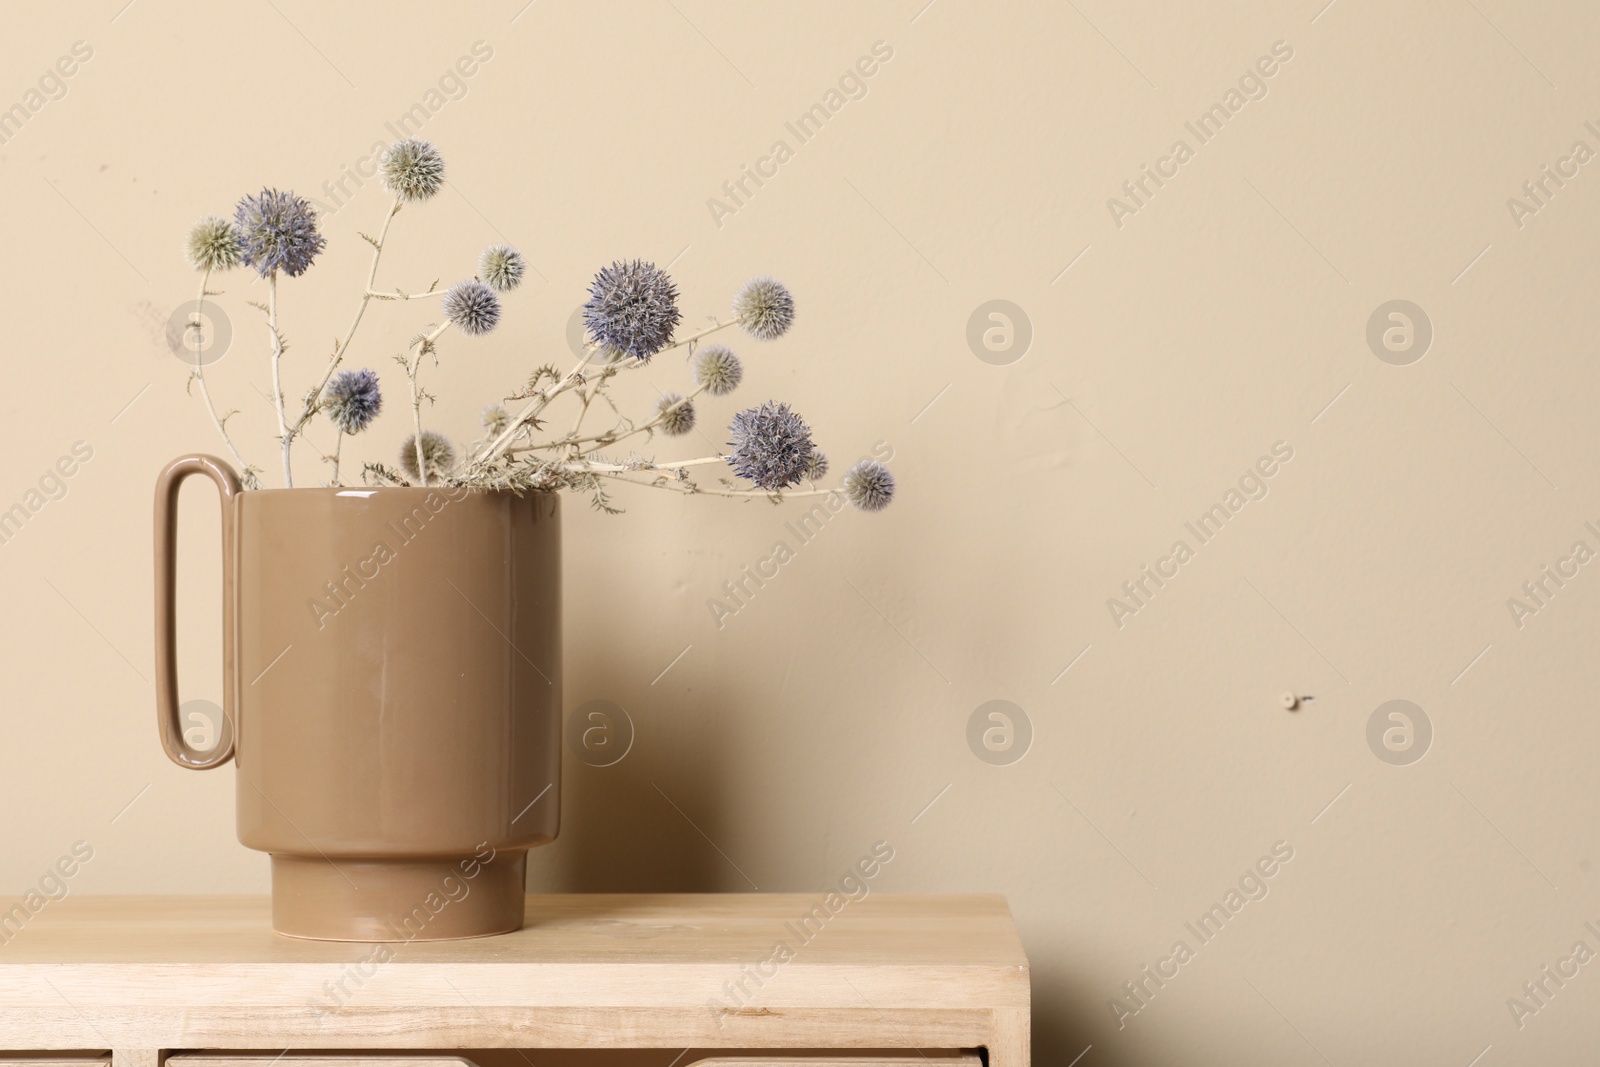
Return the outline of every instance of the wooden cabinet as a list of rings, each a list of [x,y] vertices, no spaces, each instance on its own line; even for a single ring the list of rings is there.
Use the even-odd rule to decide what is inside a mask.
[[[564,1067],[582,1062],[585,1050],[682,1049],[681,1067],[973,1067],[980,1048],[994,1067],[1027,1067],[1029,1055],[1029,970],[1006,903],[999,896],[875,894],[841,905],[818,894],[642,895],[530,895],[525,929],[477,941],[373,943],[302,941],[273,934],[264,897],[73,897],[53,907],[0,952],[0,1056],[101,1048],[113,1049],[118,1067],[311,1067],[497,1067],[515,1050],[567,1050]]]

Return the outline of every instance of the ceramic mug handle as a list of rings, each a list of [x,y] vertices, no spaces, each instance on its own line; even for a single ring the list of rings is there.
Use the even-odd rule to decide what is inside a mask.
[[[234,754],[235,698],[233,620],[234,571],[233,558],[234,498],[242,491],[239,477],[227,463],[213,455],[195,454],[172,461],[157,478],[154,505],[155,585],[155,660],[158,727],[166,754],[181,767],[204,770],[226,763]],[[224,704],[220,738],[213,749],[203,752],[191,747],[184,738],[180,721],[175,640],[175,609],[177,498],[182,481],[194,474],[203,474],[215,484],[221,497],[223,556],[223,646]]]

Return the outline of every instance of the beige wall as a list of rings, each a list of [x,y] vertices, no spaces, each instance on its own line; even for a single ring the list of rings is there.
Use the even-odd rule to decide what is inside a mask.
[[[565,360],[564,327],[593,269],[617,256],[674,261],[688,323],[706,321],[751,273],[781,276],[801,303],[793,335],[748,354],[744,400],[791,399],[840,462],[888,441],[903,492],[888,513],[836,519],[720,630],[706,601],[771,548],[796,510],[632,492],[621,518],[569,509],[567,701],[615,700],[638,727],[634,751],[606,770],[568,760],[564,834],[532,861],[534,889],[802,890],[823,886],[879,838],[896,847],[881,890],[1003,890],[1033,958],[1040,1062],[1098,1064],[1568,1064],[1600,1038],[1600,963],[1588,964],[1517,1026],[1506,1000],[1600,928],[1593,660],[1600,581],[1586,565],[1538,612],[1515,620],[1506,601],[1580,542],[1600,550],[1595,411],[1600,163],[1587,163],[1536,212],[1516,219],[1506,201],[1580,142],[1600,151],[1600,15],[1580,2],[1230,3],[672,3],[353,6],[103,0],[7,12],[0,105],[10,106],[80,40],[93,54],[0,150],[7,322],[0,505],[11,506],[80,440],[94,455],[0,552],[5,689],[0,889],[19,894],[77,840],[94,847],[75,892],[263,892],[267,865],[233,840],[230,771],[188,775],[166,762],[152,726],[149,486],[171,456],[218,446],[163,332],[196,283],[178,251],[188,223],[267,183],[319,196],[480,40],[493,55],[424,126],[449,161],[454,190],[398,219],[383,281],[412,288],[467,275],[479,247],[504,235],[538,267],[493,338],[445,344],[434,424],[465,438],[479,407],[545,359]],[[385,198],[370,181],[325,223],[330,251],[281,297],[297,389],[348,317]],[[217,696],[215,506],[197,489],[185,495],[184,678],[188,696]],[[259,285],[225,283],[238,337],[213,377],[251,454],[270,458]],[[994,698],[1025,708],[1035,739],[1022,761],[995,767],[967,747],[968,717]],[[1383,363],[1365,340],[1369,316],[1395,298],[1424,308],[1436,336],[1420,362]],[[1395,698],[1423,708],[1434,735],[1425,759],[1394,766],[1368,747],[1368,719]],[[1022,359],[992,366],[965,339],[974,309],[997,298],[1023,308],[1035,335]],[[880,40],[894,54],[810,144],[784,130]],[[1279,841],[1294,852],[1210,944],[1186,930]],[[1207,544],[1185,529],[1279,443],[1293,454]],[[1208,144],[1185,129],[1276,45],[1290,57]],[[391,374],[390,358],[433,309],[378,307],[351,357]],[[1195,955],[1120,1029],[1107,1002],[1181,938]],[[735,213],[715,220],[706,202],[783,137],[795,154]],[[1115,620],[1106,601],[1183,539],[1194,553],[1138,612]],[[1114,219],[1106,201],[1184,138],[1194,153],[1136,212]],[[641,403],[684,375],[667,360],[636,386]],[[397,403],[377,427],[385,459],[404,429]]]

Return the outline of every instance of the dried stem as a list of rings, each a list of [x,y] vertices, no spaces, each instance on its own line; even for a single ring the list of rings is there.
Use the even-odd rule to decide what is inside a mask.
[[[539,390],[524,408],[513,419],[509,426],[474,457],[468,467],[469,471],[481,468],[507,450],[507,446],[529,421],[542,412],[555,397],[579,384],[584,380],[582,372],[587,363],[587,356],[600,347],[592,344],[586,346],[584,356],[563,378],[551,387]],[[738,318],[719,322],[690,336],[665,346],[661,352],[692,344],[702,338],[739,322]],[[597,439],[605,439],[608,435],[599,435]],[[634,430],[622,435],[628,437]]]
[[[838,489],[817,489],[793,492],[785,490],[734,490],[702,487],[694,484],[661,479],[642,480],[626,477],[624,473],[605,471],[593,471],[597,476],[614,479],[630,484],[666,489],[686,495],[706,494],[734,498],[765,498],[776,502],[790,497],[797,498],[825,496],[838,492]]]
[[[394,199],[376,239],[368,277],[354,317],[342,341],[336,343],[334,351],[318,385],[306,398],[305,407],[294,424],[290,436],[298,435],[318,410],[322,394],[341,362],[362,320],[368,304],[377,294],[372,291],[377,271],[392,219],[400,210],[402,202],[398,194]],[[289,442],[285,440],[285,450]]]
[[[423,358],[434,352],[434,343],[451,325],[447,320],[413,343],[417,350],[415,357],[407,361],[406,366],[410,391],[414,428],[414,448],[420,484],[424,487],[428,486],[428,471],[424,456],[423,436],[420,420],[420,405],[424,395],[418,388],[418,375]]]
[[[365,294],[367,298],[371,299],[407,301],[446,295],[450,289],[432,289],[426,292],[414,294],[408,294],[397,289],[390,292],[378,292],[369,288]]]
[[[562,464],[564,470],[580,473],[606,473],[640,471],[667,471],[714,463],[724,463],[728,460],[726,456],[719,455],[678,461],[656,462],[640,465],[599,463],[591,460],[573,461]]]
[[[255,488],[260,486],[251,466],[246,462],[225,428],[225,419],[219,415],[212,399],[204,373],[202,354],[197,346],[195,352],[195,363],[193,377],[199,384],[200,392],[210,418],[240,470],[241,477],[247,487]],[[201,312],[208,289],[209,276],[211,272],[208,268],[203,274],[196,300],[196,307],[193,319],[186,328],[198,331],[201,327]]]
[[[268,274],[268,323],[272,338],[273,351],[271,363],[275,406],[280,432],[285,488],[293,487],[290,451],[292,438],[287,425],[285,403],[281,379],[281,362],[283,347],[277,324],[277,273],[275,269]]]
[[[585,457],[603,447],[608,447],[637,434],[650,431],[661,425],[667,416],[688,404],[705,391],[706,386],[700,386],[673,404],[663,409],[650,421],[639,426],[618,433],[598,436],[595,442],[587,448],[577,449],[575,453],[577,458]]]
[[[340,485],[340,463],[343,439],[345,434],[342,428],[336,428],[336,438],[335,447],[331,458],[332,468],[331,484],[336,487]]]

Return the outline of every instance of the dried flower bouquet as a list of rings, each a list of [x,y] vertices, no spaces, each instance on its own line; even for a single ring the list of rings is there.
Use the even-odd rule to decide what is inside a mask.
[[[795,303],[786,286],[768,276],[751,279],[734,296],[731,316],[684,338],[673,338],[681,320],[676,286],[666,273],[646,261],[616,262],[595,274],[583,311],[587,337],[581,359],[563,375],[555,366],[538,366],[521,387],[483,410],[483,436],[461,452],[444,434],[423,427],[423,402],[433,398],[421,382],[422,368],[438,366],[440,338],[451,329],[473,338],[495,330],[502,316],[502,297],[520,285],[527,265],[519,250],[501,243],[482,250],[474,278],[418,293],[376,289],[379,264],[395,217],[403,208],[432,198],[444,185],[444,162],[433,144],[413,138],[392,144],[380,159],[383,183],[394,197],[376,237],[360,235],[374,247],[370,267],[352,322],[335,346],[315,385],[292,403],[283,383],[285,340],[279,324],[278,281],[302,276],[325,246],[313,205],[292,193],[268,189],[241,199],[231,220],[208,215],[188,235],[187,256],[202,275],[191,330],[201,329],[200,311],[213,276],[238,267],[253,268],[266,283],[267,301],[258,306],[268,325],[272,384],[284,485],[293,487],[292,447],[320,414],[330,420],[336,434],[325,485],[340,486],[342,439],[368,430],[385,401],[378,374],[370,369],[340,369],[370,303],[441,299],[442,320],[419,333],[396,359],[406,381],[413,430],[398,450],[397,467],[367,462],[360,471],[364,484],[467,486],[520,492],[569,490],[588,493],[594,506],[614,513],[605,485],[617,481],[691,494],[772,498],[837,494],[859,509],[878,512],[891,501],[896,483],[886,466],[869,458],[850,468],[837,488],[818,488],[829,467],[804,420],[785,403],[765,402],[734,414],[726,454],[660,462],[630,449],[625,456],[612,450],[627,442],[686,435],[695,427],[699,396],[724,397],[739,388],[744,363],[729,347],[705,339],[735,325],[759,342],[781,337],[795,321]],[[685,348],[694,388],[662,396],[646,419],[624,417],[606,392],[614,378],[678,348]],[[247,462],[213,401],[203,363],[197,356],[190,380],[249,488],[261,488],[261,468]],[[574,410],[565,432],[552,432],[550,406],[564,395]],[[611,412],[611,426],[585,433],[591,409]],[[704,485],[695,472],[724,469],[735,476]]]

